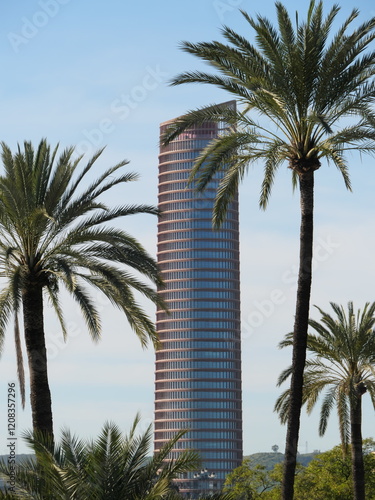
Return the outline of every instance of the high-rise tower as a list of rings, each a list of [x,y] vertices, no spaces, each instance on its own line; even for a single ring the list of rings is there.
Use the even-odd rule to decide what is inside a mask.
[[[213,180],[203,194],[198,194],[188,182],[194,160],[211,140],[225,132],[226,125],[208,122],[187,130],[167,146],[161,146],[159,158],[159,208],[162,212],[158,227],[158,261],[166,287],[160,292],[167,304],[170,314],[158,310],[156,324],[162,347],[156,354],[155,387],[155,451],[179,430],[190,429],[172,453],[173,458],[186,449],[195,449],[201,453],[203,469],[178,480],[180,492],[189,498],[197,498],[202,491],[215,491],[221,489],[226,475],[242,463],[242,432],[239,255],[238,200],[233,201],[229,207],[227,218],[220,230],[212,230],[212,209],[219,178]],[[164,132],[172,120],[161,124],[160,133]],[[235,102],[230,102],[227,106],[235,106]]]

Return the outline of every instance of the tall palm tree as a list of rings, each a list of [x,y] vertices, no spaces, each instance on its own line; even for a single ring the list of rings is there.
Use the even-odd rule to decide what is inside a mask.
[[[200,465],[199,455],[192,451],[186,451],[174,460],[168,460],[168,454],[186,431],[179,432],[157,453],[150,457],[150,447],[153,435],[151,424],[140,436],[135,433],[140,420],[139,414],[137,415],[128,435],[124,435],[114,423],[106,423],[95,441],[85,441],[79,439],[66,430],[62,432],[61,444],[53,446],[49,437],[39,433],[26,433],[26,440],[39,460],[31,458],[22,461],[16,466],[15,476],[17,498],[67,500],[117,500],[121,499],[132,500],[159,500],[168,498],[168,494],[173,492],[172,481],[180,474],[196,469]],[[3,461],[0,465],[0,470],[6,481],[12,476],[8,465]],[[12,498],[13,493],[9,488],[2,498]]]
[[[100,317],[95,303],[90,296],[86,284],[101,292],[126,315],[127,320],[144,346],[150,341],[156,345],[157,339],[153,323],[137,302],[134,292],[139,292],[155,303],[161,303],[153,287],[138,278],[139,273],[155,284],[161,284],[157,265],[137,240],[123,230],[106,224],[126,216],[143,213],[158,214],[154,207],[146,205],[125,205],[110,208],[99,197],[113,187],[136,180],[137,174],[119,171],[129,162],[123,161],[107,169],[84,187],[84,182],[92,173],[92,169],[102,150],[93,156],[84,167],[80,168],[80,158],[74,159],[73,148],[66,149],[57,158],[57,147],[52,151],[46,141],[42,139],[36,151],[28,141],[14,155],[8,146],[2,142],[2,159],[4,172],[0,177],[0,275],[6,282],[0,293],[0,340],[4,338],[5,329],[13,314],[15,321],[15,329],[18,358],[21,361],[18,318],[21,308],[23,313],[24,333],[29,367],[33,429],[53,433],[51,398],[48,380],[46,342],[43,314],[45,295],[49,299],[59,319],[64,337],[68,335],[58,293],[62,286],[70,293],[80,307],[92,339],[97,342],[101,334]],[[23,386],[22,362],[19,363],[19,375]]]
[[[199,43],[182,42],[182,49],[204,61],[214,68],[214,73],[199,71],[186,72],[174,78],[171,84],[201,83],[215,86],[228,92],[242,104],[240,111],[228,104],[204,107],[191,111],[174,122],[163,138],[163,143],[167,144],[188,128],[212,121],[229,125],[220,137],[212,141],[199,157],[193,169],[191,179],[195,181],[198,190],[204,190],[214,175],[223,172],[213,211],[213,224],[219,227],[225,218],[227,207],[252,162],[264,162],[264,178],[261,189],[260,206],[266,208],[277,169],[284,163],[291,169],[293,186],[299,187],[301,212],[299,269],[295,318],[290,407],[286,443],[283,494],[284,500],[293,498],[293,487],[299,431],[312,273],[314,176],[324,160],[330,161],[340,170],[347,188],[351,188],[345,154],[346,150],[357,150],[363,153],[375,153],[375,118],[372,107],[375,96],[375,53],[365,51],[375,38],[375,17],[347,32],[359,13],[355,8],[335,35],[331,35],[331,27],[339,11],[336,4],[324,18],[322,2],[311,1],[306,20],[301,23],[297,18],[295,27],[282,3],[276,2],[278,27],[260,15],[255,19],[241,12],[255,34],[255,45],[225,25],[221,31],[228,44],[216,41]],[[257,113],[263,118],[259,123],[255,118]]]
[[[332,408],[336,407],[338,415],[341,440],[344,452],[346,452],[350,440],[351,446],[353,485],[355,500],[365,499],[365,482],[362,443],[362,396],[368,391],[375,410],[375,303],[366,303],[363,312],[354,313],[353,302],[349,302],[347,313],[343,307],[331,302],[336,318],[318,308],[321,315],[321,321],[310,320],[309,324],[316,333],[308,333],[307,348],[313,356],[307,359],[304,375],[303,401],[310,415],[322,392],[325,391],[320,413],[319,434],[324,435]],[[285,423],[287,418],[290,390],[286,390],[277,400],[275,409],[279,414],[281,421]],[[280,374],[279,385],[291,376],[291,367]],[[292,344],[292,334],[288,334],[285,341],[280,343],[281,348]]]

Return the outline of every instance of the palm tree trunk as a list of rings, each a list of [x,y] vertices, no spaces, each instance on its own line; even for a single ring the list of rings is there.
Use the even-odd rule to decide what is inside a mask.
[[[25,288],[22,296],[25,338],[30,376],[30,395],[33,427],[34,431],[41,431],[48,434],[53,438],[53,426],[51,397],[48,380],[47,367],[47,359],[44,330],[42,285],[29,282]]]
[[[312,273],[313,233],[314,176],[314,171],[312,169],[299,174],[301,215],[300,238],[300,256],[296,308],[294,328],[291,384],[289,409],[284,464],[282,495],[282,500],[292,500],[294,492],[294,481],[298,444],[302,400],[303,378],[306,356],[307,337],[309,313]]]
[[[362,444],[362,432],[361,428],[362,424],[362,406],[361,408],[362,398],[361,394],[358,394],[351,403],[350,407],[351,429],[351,446],[352,468],[353,486],[354,500],[365,500],[365,478]]]

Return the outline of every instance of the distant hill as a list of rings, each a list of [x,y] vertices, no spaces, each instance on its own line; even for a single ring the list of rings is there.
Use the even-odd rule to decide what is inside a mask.
[[[30,458],[34,456],[33,454],[16,454],[16,462],[18,462],[25,459]],[[7,462],[9,455],[0,455],[0,461],[4,461]]]
[[[284,453],[275,452],[264,452],[262,453],[257,453],[249,455],[243,458],[248,458],[252,460],[256,465],[263,465],[267,470],[271,470],[276,464],[282,462],[284,459]],[[317,456],[321,452],[317,451],[313,453],[303,454],[298,454],[297,461],[304,466],[307,466],[310,461]]]
[[[282,462],[284,458],[284,453],[266,452],[262,453],[257,453],[246,456],[243,458],[249,458],[257,465],[263,465],[267,470],[271,470],[278,463]],[[321,452],[316,452],[308,454],[298,454],[298,462],[305,466],[307,466],[310,461],[317,456]],[[17,461],[33,457],[33,454],[18,454],[16,458]],[[0,461],[8,461],[8,455],[0,455]],[[0,478],[0,490],[3,489],[4,485],[3,481]]]
[[[272,469],[276,463],[281,463],[284,459],[284,454],[276,452],[261,452],[253,454],[243,457],[245,458],[249,458],[257,465],[261,465],[265,466],[267,470]],[[307,466],[310,461],[318,455],[321,451],[314,451],[316,452],[305,454],[299,454],[297,458],[298,462],[305,466]],[[16,458],[17,462],[24,459],[30,458],[34,456],[33,454],[17,454]],[[0,461],[7,461],[9,455],[0,455]]]

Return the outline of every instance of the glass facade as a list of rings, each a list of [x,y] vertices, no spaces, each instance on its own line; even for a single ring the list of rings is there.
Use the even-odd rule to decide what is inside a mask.
[[[227,220],[219,230],[211,229],[212,208],[219,180],[219,174],[204,193],[198,194],[188,181],[194,160],[211,140],[225,132],[225,125],[208,122],[184,132],[169,145],[160,147],[159,164],[159,208],[162,212],[158,226],[158,261],[165,284],[160,293],[167,303],[169,313],[157,311],[157,330],[162,345],[156,354],[155,383],[155,451],[182,429],[189,430],[171,452],[171,458],[177,458],[186,448],[200,451],[204,473],[188,474],[178,480],[179,491],[189,498],[197,498],[203,492],[214,492],[221,489],[226,475],[242,463],[242,433],[239,254],[238,199],[234,200],[229,207]],[[173,120],[160,125],[161,135]]]

